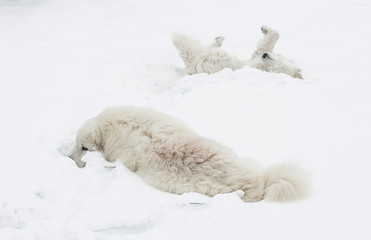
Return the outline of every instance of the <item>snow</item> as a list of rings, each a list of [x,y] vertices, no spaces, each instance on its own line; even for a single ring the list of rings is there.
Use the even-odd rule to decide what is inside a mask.
[[[368,186],[371,181],[370,169],[371,123],[371,74],[369,70],[371,5],[368,0],[327,0],[323,1],[265,0],[254,1],[234,0],[143,1],[95,0],[0,0],[0,108],[2,112],[0,128],[1,159],[0,178],[0,239],[21,239],[82,239],[273,239],[370,239],[369,223],[371,192]],[[313,189],[310,197],[301,201],[282,204],[263,201],[256,203],[244,203],[239,197],[240,192],[218,195],[212,198],[191,192],[180,196],[155,190],[119,163],[108,164],[99,153],[88,153],[83,159],[89,163],[81,170],[66,156],[73,146],[76,131],[85,120],[94,116],[107,107],[118,105],[150,106],[181,119],[202,135],[219,141],[235,150],[243,158],[252,159],[266,166],[279,161],[290,160],[300,163],[311,173]],[[294,79],[282,74],[267,73],[247,67],[234,72],[227,69],[212,75],[201,74],[190,76],[185,75],[184,66],[171,42],[172,32],[183,32],[194,36],[208,44],[215,36],[224,35],[226,39],[223,48],[242,58],[248,59],[261,35],[259,29],[262,24],[278,29],[281,35],[275,51],[294,59],[302,68],[305,80]]]

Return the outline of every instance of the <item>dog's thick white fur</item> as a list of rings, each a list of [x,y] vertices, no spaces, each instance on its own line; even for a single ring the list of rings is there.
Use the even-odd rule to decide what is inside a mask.
[[[212,196],[222,193],[227,193],[239,190],[244,190],[243,201],[253,202],[265,199],[276,201],[287,201],[300,198],[305,195],[307,188],[305,173],[296,165],[288,163],[277,165],[263,170],[254,167],[238,157],[231,149],[216,142],[198,135],[181,122],[169,116],[147,108],[128,106],[108,108],[97,116],[85,122],[82,127],[78,130],[74,152],[70,156],[79,167],[84,167],[86,163],[81,160],[86,151],[101,151],[107,161],[113,161],[120,160],[128,168],[139,175],[149,184],[161,190],[178,194],[190,192],[195,192]]]
[[[287,74],[295,78],[303,79],[300,68],[291,60],[279,54],[272,53],[279,36],[277,31],[262,25],[261,30],[265,37],[259,41],[256,49],[249,60],[242,60],[228,53],[220,48],[225,37],[217,37],[212,45],[207,46],[202,44],[197,40],[191,37],[181,34],[173,34],[173,42],[185,64],[187,74],[207,73],[210,74],[217,72],[225,68],[229,68],[233,70],[239,69],[247,65],[251,67],[270,72],[282,73]]]

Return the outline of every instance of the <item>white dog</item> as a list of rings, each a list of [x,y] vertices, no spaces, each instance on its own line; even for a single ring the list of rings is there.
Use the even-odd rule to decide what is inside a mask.
[[[209,139],[199,136],[181,122],[169,116],[147,108],[125,106],[121,107],[108,108],[97,116],[87,121],[78,131],[74,151],[70,156],[80,168],[86,165],[81,159],[87,151],[101,151],[107,161],[121,160],[125,166],[142,177],[147,183],[161,190],[178,194],[190,192],[196,192],[212,196],[222,193],[227,193],[239,190],[243,190],[245,194],[241,197],[244,201],[251,202],[267,199],[275,201],[287,201],[300,198],[306,193],[307,182],[305,175],[300,168],[295,165],[287,163],[275,166],[261,171],[242,160],[229,148]]]
[[[173,44],[177,49],[186,66],[186,70],[187,74],[205,73],[211,74],[219,71],[225,68],[229,68],[233,70],[239,69],[247,65],[251,67],[270,72],[283,73],[287,74],[295,78],[303,79],[300,68],[292,61],[279,54],[273,53],[274,47],[279,37],[279,33],[276,31],[265,26],[260,27],[265,37],[258,42],[256,50],[248,61],[242,60],[226,52],[220,48],[225,37],[217,37],[213,45],[207,46],[203,45],[198,41],[185,35],[179,34],[173,34]]]

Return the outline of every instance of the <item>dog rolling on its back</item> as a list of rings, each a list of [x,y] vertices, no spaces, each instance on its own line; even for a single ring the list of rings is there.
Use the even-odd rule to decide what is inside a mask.
[[[231,68],[232,70],[236,70],[241,68],[247,64],[246,62],[241,60],[234,56],[227,53],[220,48],[221,43],[216,42],[210,46],[204,46],[198,41],[188,36],[181,34],[173,34],[173,42],[174,46],[178,49],[179,54],[183,60],[185,64],[186,72],[191,75],[198,73],[209,73],[209,74],[217,72],[225,68]]]
[[[229,68],[235,70],[248,66],[269,72],[282,73],[289,75],[295,78],[303,79],[300,68],[291,60],[279,54],[272,53],[280,34],[275,30],[262,25],[261,30],[264,36],[258,43],[256,49],[249,60],[245,61],[238,58],[228,53],[220,48],[224,39],[223,37],[216,38],[214,43],[209,46],[203,45],[197,40],[182,34],[173,34],[173,43],[177,50],[185,65],[187,74],[206,73],[211,74],[219,71],[225,68]]]
[[[223,193],[228,193],[239,190],[244,190],[243,200],[247,202],[253,202],[265,199],[275,201],[288,201],[298,199],[306,195],[308,183],[305,172],[295,164],[285,163],[261,170],[250,165],[239,157],[229,148],[212,140],[199,136],[189,128],[181,122],[165,114],[146,108],[125,106],[107,109],[94,118],[87,121],[79,130],[76,137],[76,145],[73,152],[70,156],[80,168],[86,165],[81,159],[87,151],[101,151],[107,161],[120,160],[128,168],[139,175],[149,184],[161,190],[178,194],[190,192],[195,192],[212,196]]]

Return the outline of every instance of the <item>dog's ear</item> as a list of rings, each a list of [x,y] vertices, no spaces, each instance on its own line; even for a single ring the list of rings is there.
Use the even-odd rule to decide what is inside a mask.
[[[96,149],[97,147],[96,151],[98,151],[102,152],[104,148],[103,149],[104,144],[103,146],[103,140],[101,136],[102,136],[100,132],[99,133],[99,137],[95,138],[96,139],[94,143],[95,143]]]
[[[94,151],[103,151],[103,135],[102,133],[100,124],[95,124],[94,128],[92,130],[91,135],[92,133],[91,137],[96,148]]]

